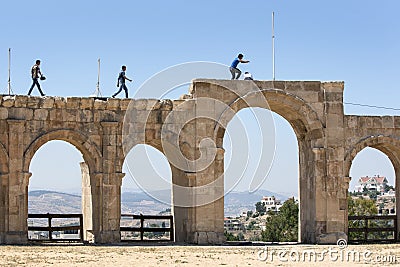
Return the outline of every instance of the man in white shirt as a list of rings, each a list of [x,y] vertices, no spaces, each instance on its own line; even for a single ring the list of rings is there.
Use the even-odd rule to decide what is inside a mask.
[[[244,76],[244,80],[253,80],[252,74],[248,72],[245,72]]]

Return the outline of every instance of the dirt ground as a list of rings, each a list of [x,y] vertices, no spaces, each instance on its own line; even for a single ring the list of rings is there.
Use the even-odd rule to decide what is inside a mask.
[[[168,245],[152,246],[148,245],[140,246],[125,245],[117,246],[74,245],[0,246],[0,266],[98,266],[211,266],[325,266],[400,266],[400,244],[385,244],[383,245],[354,245],[341,249],[334,245],[330,246],[312,245],[279,245],[257,246],[174,246]]]

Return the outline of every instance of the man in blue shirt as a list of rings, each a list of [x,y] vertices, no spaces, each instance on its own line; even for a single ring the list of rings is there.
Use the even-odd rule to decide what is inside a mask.
[[[247,60],[243,60],[243,55],[241,54],[239,54],[237,58],[235,58],[231,65],[229,69],[232,75],[232,80],[237,79],[239,79],[241,72],[237,67],[239,63],[249,63],[249,61]]]
[[[128,90],[125,84],[125,80],[132,82],[132,80],[126,77],[125,73],[126,69],[126,66],[122,66],[122,70],[119,74],[117,83],[117,87],[119,87],[118,93],[117,91],[113,96],[112,94],[112,98],[116,98],[114,97],[119,94],[122,90],[122,88],[125,92],[126,98],[128,98]]]

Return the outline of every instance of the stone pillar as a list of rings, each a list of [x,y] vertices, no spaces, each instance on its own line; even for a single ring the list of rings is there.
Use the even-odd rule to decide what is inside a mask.
[[[171,164],[172,180],[172,211],[171,213],[174,217],[174,238],[175,242],[180,243],[184,243],[189,242],[188,238],[188,234],[191,232],[193,220],[192,215],[193,207],[182,206],[183,201],[188,204],[193,203],[192,195],[188,195],[186,190],[192,186],[191,180],[192,182],[194,178],[194,173],[187,173],[177,168]]]
[[[194,196],[193,221],[191,233],[191,242],[198,244],[221,244],[225,241],[224,230],[224,202],[223,151],[222,147],[216,150],[215,160],[206,169],[196,173],[196,176],[194,180],[194,187],[195,185]],[[207,151],[208,155],[212,155],[214,154]]]
[[[96,216],[96,210],[97,212],[96,206],[97,202],[93,201],[93,197],[98,195],[98,185],[92,184],[88,166],[85,162],[81,162],[80,165],[81,169],[82,181],[82,206],[83,222],[84,240],[90,242],[94,242],[95,230],[99,228],[93,226],[98,220],[98,218],[92,216]]]
[[[8,209],[5,216],[6,223],[5,228],[6,232],[5,237],[5,243],[12,244],[22,244],[27,242],[27,226],[28,204],[28,184],[31,173],[27,173],[23,172],[24,135],[25,127],[25,121],[19,120],[13,120],[7,120],[9,129],[9,170],[10,170],[8,182],[8,188],[6,185],[5,196],[8,201]]]
[[[319,180],[323,180],[324,176],[324,171],[320,163],[322,160],[324,163],[324,149],[311,149],[310,142],[304,139],[299,141],[299,221],[298,241],[302,243],[315,243],[315,239],[317,220],[316,214],[318,209],[317,204],[316,188],[319,183]],[[322,202],[324,200],[320,199],[318,200]]]
[[[121,135],[118,122],[100,122],[103,130],[102,143],[103,158],[102,161],[103,167],[103,173],[98,175],[100,176],[98,180],[99,184],[99,232],[95,238],[95,243],[113,243],[120,242],[120,228],[121,206],[121,190],[122,178],[126,175],[120,172],[120,164],[118,163],[120,160],[117,156],[117,144],[121,145]]]
[[[346,233],[347,196],[348,180],[344,179],[344,149],[345,145],[344,124],[343,93],[344,85],[341,83],[332,82],[322,84],[324,92],[325,118],[326,129],[325,130],[325,140],[326,172],[321,187],[316,188],[317,196],[316,202],[320,205],[317,214],[322,229],[317,237],[317,243],[324,244],[335,244],[339,238],[347,239]],[[319,191],[320,188],[324,191]]]
[[[8,183],[8,174],[6,174],[0,173],[0,244],[2,244],[6,241],[4,240],[5,236],[5,230],[6,218],[7,202],[8,204],[6,197],[6,190]]]

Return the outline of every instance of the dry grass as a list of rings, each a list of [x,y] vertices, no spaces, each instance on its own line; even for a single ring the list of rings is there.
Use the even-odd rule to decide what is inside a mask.
[[[301,245],[291,246],[268,246],[269,258],[265,261],[259,260],[258,252],[266,247],[248,246],[244,247],[212,246],[93,246],[64,245],[56,246],[51,245],[35,246],[0,246],[0,266],[97,266],[213,266],[332,266],[400,266],[400,244],[386,244],[384,245],[364,245],[347,247],[343,252],[354,251],[358,253],[371,252],[369,258],[371,262],[344,259],[343,261],[339,258],[335,261],[330,259],[328,254],[325,255],[324,261],[320,262],[318,258],[315,263],[314,258],[309,262],[307,256],[305,261],[293,261],[297,254],[301,256],[304,251],[317,251],[320,257],[323,251],[333,250],[340,251],[336,246]],[[396,262],[383,262],[382,256],[396,256]],[[288,262],[283,262],[278,259],[280,251],[282,256]],[[271,263],[271,252],[274,251],[274,257]],[[382,257],[378,263],[376,256]],[[291,254],[292,259],[289,258],[289,251]]]

